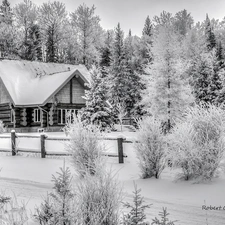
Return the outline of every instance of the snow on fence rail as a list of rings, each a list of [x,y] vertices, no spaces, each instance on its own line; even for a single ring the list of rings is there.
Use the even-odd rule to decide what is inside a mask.
[[[46,150],[46,148],[45,144],[46,140],[55,141],[68,141],[71,139],[67,137],[48,137],[47,135],[43,134],[36,136],[38,135],[26,135],[16,134],[16,132],[15,131],[11,131],[11,136],[2,135],[1,134],[0,139],[4,138],[9,139],[11,139],[11,148],[0,148],[0,152],[11,152],[13,157],[14,156],[19,152],[34,153],[39,153],[41,154],[41,158],[45,158],[47,156],[45,155],[62,156],[67,156],[71,155],[70,153],[57,151],[50,151]],[[104,152],[103,153],[104,156],[113,157],[118,157],[119,163],[124,163],[124,157],[127,157],[127,155],[123,153],[123,143],[131,143],[133,142],[127,140],[123,137],[111,138],[113,137],[105,137],[107,138],[102,138],[99,140],[112,140],[117,141],[118,153],[116,154],[112,153]],[[27,148],[23,148],[17,147],[17,139],[20,138],[35,138],[35,139],[39,138],[41,143],[40,148],[35,149]]]

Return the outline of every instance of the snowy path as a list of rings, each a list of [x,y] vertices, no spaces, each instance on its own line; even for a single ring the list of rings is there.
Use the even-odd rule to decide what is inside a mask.
[[[134,150],[132,144],[124,144],[124,151],[128,156],[125,160],[125,164],[118,164],[118,158],[109,158],[107,165],[116,175],[119,181],[123,184],[125,196],[124,201],[132,202],[133,181],[137,182],[138,188],[142,189],[141,195],[144,196],[146,204],[153,204],[150,209],[146,210],[147,216],[149,220],[158,215],[159,211],[161,211],[163,207],[167,207],[171,220],[178,220],[177,225],[221,225],[225,224],[225,210],[218,211],[212,210],[202,210],[202,205],[206,205],[225,206],[225,176],[219,179],[215,179],[212,183],[206,184],[194,184],[182,181],[174,182],[174,172],[168,169],[163,172],[161,179],[147,179],[145,180],[139,179],[139,171]],[[19,200],[23,200],[27,204],[27,208],[34,211],[35,206],[38,206],[42,201],[44,196],[51,191],[52,183],[51,184],[52,175],[59,171],[59,167],[63,166],[64,158],[50,158],[42,159],[38,156],[31,156],[27,157],[23,156],[19,156],[13,157],[2,152],[0,155],[0,193],[12,194],[13,193],[17,196]],[[112,143],[107,142],[108,151],[114,151],[116,147],[116,142]],[[66,165],[69,166],[68,160],[66,160]],[[72,172],[74,169],[70,167]]]
[[[153,198],[145,197],[146,204],[153,204],[150,209],[146,210],[148,219],[155,217],[162,208],[163,207],[167,207],[170,214],[169,218],[172,220],[178,220],[177,225],[202,225],[206,224],[206,217],[208,221],[208,225],[223,225],[225,220],[225,211],[207,211],[203,211],[199,205],[197,206],[190,203],[189,204],[182,201],[178,202],[174,202],[174,200],[168,199],[162,200],[157,197]],[[47,184],[24,181],[12,179],[1,179],[0,182],[1,190],[6,190],[6,193],[14,193],[19,200],[23,201],[27,204],[27,208],[33,211],[34,207],[39,205],[42,201],[43,197],[46,196],[46,193],[51,191],[51,185]],[[123,201],[132,201],[132,194],[127,194]],[[130,190],[130,184],[125,182],[124,185],[124,189],[128,184]]]

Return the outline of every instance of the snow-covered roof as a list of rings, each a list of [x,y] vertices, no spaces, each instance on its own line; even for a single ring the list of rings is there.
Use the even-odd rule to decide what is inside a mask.
[[[47,63],[26,61],[12,60],[0,60],[0,76],[15,106],[43,105],[72,78],[75,74],[80,76],[84,83],[88,83],[90,79],[90,75],[88,71],[84,65],[75,65],[65,64]]]

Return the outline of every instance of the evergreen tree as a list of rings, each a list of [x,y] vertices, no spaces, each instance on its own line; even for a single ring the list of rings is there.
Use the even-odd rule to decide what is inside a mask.
[[[46,45],[46,62],[58,62],[58,51],[57,44],[54,40],[54,28],[49,26],[49,27],[46,33],[47,38]]]
[[[220,41],[219,41],[216,46],[216,55],[218,62],[218,66],[221,66],[219,67],[224,68],[225,64],[224,66],[224,51],[222,46],[222,42]]]
[[[127,203],[124,204],[125,207],[129,209],[130,209],[130,211],[123,219],[123,225],[146,225],[148,224],[144,222],[146,218],[145,211],[148,208],[150,208],[150,205],[143,205],[144,201],[143,197],[140,196],[141,189],[137,189],[137,185],[135,183],[134,186],[135,189],[133,193],[134,194],[133,199],[133,204]]]
[[[166,208],[163,208],[163,211],[159,213],[160,219],[159,221],[159,219],[155,217],[156,218],[151,221],[154,221],[150,224],[155,225],[175,225],[175,222],[178,222],[176,221],[169,221],[168,217],[170,214],[168,213]]]
[[[224,55],[222,45],[220,41],[217,45],[214,61],[214,73],[215,75],[213,80],[217,89],[216,90],[216,97],[214,101],[214,104],[218,105],[223,104],[225,103],[225,91],[224,86],[225,74],[225,70]]]
[[[148,15],[145,21],[144,27],[142,33],[143,36],[147,35],[147,36],[151,37],[153,33],[153,26],[151,21]]]
[[[107,71],[110,66],[111,58],[111,52],[113,37],[113,32],[109,30],[108,30],[106,34],[106,36],[105,40],[104,45],[101,50],[101,57],[99,65],[100,65],[102,74],[105,76],[107,76],[108,72],[109,71]]]
[[[194,90],[195,100],[198,103],[202,102],[206,102],[206,103],[210,102],[209,90],[210,82],[210,78],[213,71],[209,54],[205,53],[206,54],[201,54],[199,58],[198,57],[194,63],[193,61],[193,64],[191,68],[191,83],[193,87]]]
[[[128,116],[133,116],[138,117],[143,113],[141,109],[140,105],[138,105],[141,99],[141,92],[144,88],[144,84],[141,80],[141,76],[140,76],[143,72],[143,66],[142,62],[135,54],[135,47],[133,43],[134,39],[134,38],[131,34],[131,30],[129,30],[129,32],[128,36],[125,40],[124,44],[125,58],[125,64],[127,68],[127,72],[129,73],[127,84],[129,88],[127,89],[131,90],[128,92],[129,96],[126,102],[127,108],[126,106],[127,113],[128,111]]]
[[[210,19],[209,18],[207,13],[205,23],[205,33],[206,43],[208,51],[210,51],[214,48],[216,47],[216,40],[215,35],[213,31],[213,29],[211,25]]]
[[[125,57],[128,62],[131,66],[132,68],[132,62],[134,54],[133,39],[133,37],[131,33],[131,30],[129,30],[128,36],[125,38],[124,43],[124,51]]]
[[[67,225],[71,224],[72,220],[71,210],[73,193],[72,194],[71,187],[71,174],[69,168],[65,168],[65,163],[63,167],[64,168],[60,168],[60,172],[57,173],[57,177],[53,175],[53,179],[52,180],[54,184],[53,189],[54,191],[47,196],[47,198],[41,206],[39,210],[37,208],[35,218],[42,224]]]
[[[185,9],[177,13],[176,14],[174,18],[174,22],[175,28],[183,37],[187,35],[187,34],[191,29],[194,22],[193,18],[191,17],[190,13],[187,13],[187,9],[186,11]]]
[[[212,75],[210,79],[209,93],[211,97],[211,103],[216,104],[217,104],[217,101],[218,97],[223,85],[222,86],[222,81],[220,75],[221,67],[219,65],[219,60],[218,62],[217,58],[214,53],[212,56],[212,62],[213,70]]]
[[[42,46],[40,30],[38,25],[33,25],[29,30],[27,41],[28,46],[27,59],[33,61],[42,61]]]
[[[8,25],[12,25],[12,14],[13,16],[12,10],[10,6],[10,4],[8,0],[3,0],[2,3],[2,5],[0,7],[0,15],[1,13],[2,17],[0,17],[0,23],[2,22],[8,24]]]
[[[115,39],[113,45],[111,61],[110,75],[109,80],[109,92],[110,102],[115,106],[120,102],[125,102],[125,96],[127,91],[128,91],[126,87],[126,83],[128,75],[127,66],[126,68],[125,61],[124,47],[123,38],[123,32],[120,27],[119,23],[115,31]]]
[[[107,92],[106,79],[99,69],[95,68],[94,67],[91,73],[92,77],[92,78],[89,89],[86,93],[85,95],[86,101],[86,106],[83,110],[81,114],[81,118],[82,122],[86,125],[90,124],[94,124],[99,126],[100,130],[105,130],[114,128],[113,127],[113,122],[112,109],[111,109],[109,104],[107,101]]]
[[[113,50],[112,52],[111,63],[109,81],[109,97],[111,102],[115,110],[117,105],[123,102],[126,106],[126,110],[128,113],[129,117],[135,105],[140,99],[140,95],[141,85],[139,74],[135,70],[133,67],[132,58],[132,52],[130,43],[129,38],[125,46],[123,38],[123,32],[120,27],[119,23],[115,32],[115,39],[113,45]],[[126,52],[130,52],[127,55]]]
[[[47,198],[43,200],[45,201],[42,203],[41,203],[40,207],[39,207],[35,209],[36,213],[35,212],[34,217],[41,225],[45,225],[49,223],[48,222],[53,218],[53,204],[50,198],[50,196],[47,196]]]
[[[60,168],[60,172],[57,173],[58,177],[53,176],[53,181],[54,185],[53,190],[55,191],[50,194],[53,199],[54,205],[54,209],[56,213],[56,215],[54,215],[56,221],[59,221],[58,224],[64,224],[62,225],[70,224],[70,207],[70,201],[73,196],[71,189],[71,174],[69,168],[65,168],[65,163],[63,168]]]
[[[204,103],[219,104],[225,101],[223,100],[222,99],[223,93],[222,88],[223,90],[223,77],[222,79],[221,74],[223,71],[223,64],[218,58],[217,54],[214,49],[214,51],[206,53],[202,53],[199,57],[194,60],[196,61],[192,63],[192,66],[190,70],[191,72],[191,76],[192,80],[191,83],[193,87],[194,91],[195,99],[197,103],[204,102]]]
[[[150,16],[147,16],[142,33],[140,50],[140,54],[142,59],[142,63],[141,64],[145,66],[146,65],[151,62],[152,58],[151,47],[152,49],[153,37],[153,25],[149,17]]]

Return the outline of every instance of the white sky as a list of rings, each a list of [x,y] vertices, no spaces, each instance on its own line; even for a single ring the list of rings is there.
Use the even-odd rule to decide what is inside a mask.
[[[140,36],[143,28],[145,20],[148,14],[152,20],[154,15],[158,15],[164,10],[173,14],[181,10],[186,9],[193,17],[195,22],[202,21],[205,19],[207,12],[211,20],[213,18],[221,20],[225,15],[225,0],[58,0],[66,4],[67,11],[73,12],[79,5],[84,3],[90,7],[95,4],[96,10],[96,15],[99,15],[101,19],[101,24],[104,29],[114,29],[117,25],[119,21],[122,29],[127,33],[130,28],[133,35],[135,34]],[[39,5],[49,0],[33,0],[33,2]],[[9,0],[12,6],[24,0]]]

